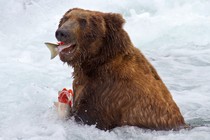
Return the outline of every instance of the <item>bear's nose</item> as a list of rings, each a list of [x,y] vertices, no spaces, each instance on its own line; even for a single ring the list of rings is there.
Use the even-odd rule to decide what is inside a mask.
[[[55,34],[55,35],[57,39],[57,40],[62,41],[66,41],[67,40],[69,36],[69,32],[66,30],[62,29],[58,29]]]

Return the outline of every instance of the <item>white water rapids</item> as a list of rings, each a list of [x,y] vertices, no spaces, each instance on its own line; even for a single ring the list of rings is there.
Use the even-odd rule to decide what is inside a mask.
[[[0,140],[88,140],[162,140],[210,140],[210,7],[210,0],[131,0],[108,0],[104,1],[84,0],[76,1],[70,0],[0,0],[0,20],[0,93]],[[155,67],[163,80],[171,92],[184,117],[186,122],[196,127],[191,130],[181,130],[176,132],[170,131],[153,131],[127,126],[121,128],[117,128],[110,132],[101,131],[92,126],[79,125],[72,120],[66,122],[59,120],[53,106],[53,102],[57,100],[57,92],[64,87],[71,87],[72,80],[71,75],[72,69],[60,61],[58,57],[54,60],[50,60],[50,54],[43,42],[56,42],[54,34],[60,19],[67,10],[74,7],[78,7],[86,9],[121,13],[126,20],[125,29],[129,34],[134,45],[140,49]]]

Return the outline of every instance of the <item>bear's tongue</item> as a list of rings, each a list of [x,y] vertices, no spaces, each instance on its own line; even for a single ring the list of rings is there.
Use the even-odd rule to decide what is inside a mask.
[[[63,50],[68,48],[68,51],[74,50],[73,49],[75,45],[75,44],[70,43],[68,44],[60,44],[58,47],[58,51],[59,53],[63,51]]]

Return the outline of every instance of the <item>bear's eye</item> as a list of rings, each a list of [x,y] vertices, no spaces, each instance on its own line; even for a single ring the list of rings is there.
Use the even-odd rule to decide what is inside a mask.
[[[81,27],[83,30],[85,28],[87,23],[86,19],[82,19],[82,18],[78,20]]]

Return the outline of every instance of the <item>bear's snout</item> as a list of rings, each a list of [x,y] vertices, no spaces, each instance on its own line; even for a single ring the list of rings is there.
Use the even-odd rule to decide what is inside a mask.
[[[58,40],[64,42],[70,37],[70,33],[68,31],[64,29],[58,29],[55,34],[55,35],[57,39]]]

